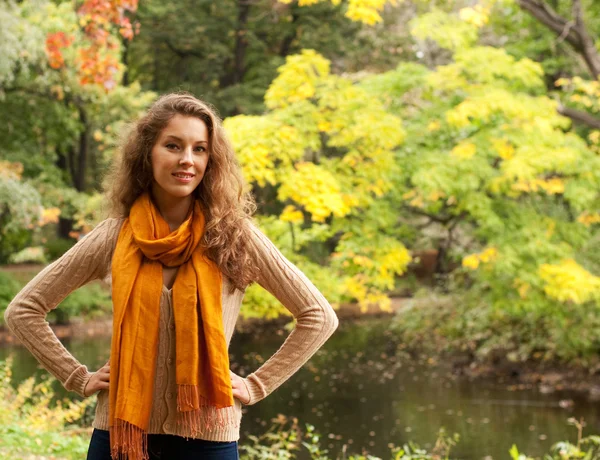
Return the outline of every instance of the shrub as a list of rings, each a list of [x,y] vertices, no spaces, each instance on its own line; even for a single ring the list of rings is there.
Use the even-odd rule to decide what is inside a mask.
[[[8,260],[9,255],[24,248],[31,243],[32,230],[36,225],[42,211],[41,198],[38,192],[29,184],[21,182],[18,177],[0,176],[0,264]]]
[[[9,256],[9,262],[15,264],[32,263],[45,264],[47,260],[42,247],[28,247],[20,251]]]
[[[44,245],[44,249],[46,253],[48,260],[53,261],[59,258],[71,248],[76,242],[74,239],[57,238],[48,240]]]
[[[0,325],[4,325],[4,312],[8,305],[18,292],[20,288],[20,284],[13,278],[7,273],[0,271]]]
[[[66,324],[76,317],[86,318],[102,316],[110,312],[112,307],[110,292],[97,283],[92,283],[82,287],[72,293],[61,303],[59,307],[51,311],[48,315],[49,321],[59,324]]]
[[[79,459],[85,457],[90,436],[82,436],[81,428],[73,424],[81,418],[87,407],[95,401],[92,397],[81,401],[59,401],[54,404],[52,402],[55,396],[52,387],[54,379],[47,379],[37,383],[33,377],[25,380],[15,390],[11,384],[11,371],[12,359],[0,362],[0,441],[0,458],[25,458],[30,455],[49,455],[53,458]]]

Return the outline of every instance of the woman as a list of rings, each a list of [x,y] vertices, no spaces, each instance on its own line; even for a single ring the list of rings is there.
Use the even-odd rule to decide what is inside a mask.
[[[88,459],[187,459],[198,458],[221,459],[238,458],[237,447],[242,404],[251,405],[266,397],[301,367],[337,328],[337,319],[329,303],[314,286],[250,221],[254,203],[245,191],[240,169],[220,121],[208,105],[188,94],[170,94],[159,98],[131,130],[106,184],[112,217],[105,220],[58,260],[43,270],[13,299],[5,314],[6,323],[40,362],[68,389],[85,396],[99,393]],[[96,372],[90,372],[62,346],[45,321],[45,315],[74,290],[96,278],[112,281],[113,325],[110,361]],[[246,287],[254,280],[270,292],[294,315],[297,324],[281,348],[256,371],[244,379],[230,371],[227,351]]]

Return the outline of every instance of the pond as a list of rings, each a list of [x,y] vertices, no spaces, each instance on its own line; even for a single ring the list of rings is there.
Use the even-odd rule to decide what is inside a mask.
[[[539,456],[548,450],[552,443],[562,440],[576,440],[575,428],[566,425],[569,417],[584,418],[587,424],[586,433],[600,433],[600,406],[574,394],[563,392],[544,394],[534,390],[512,391],[504,385],[489,381],[472,381],[455,377],[449,368],[442,364],[417,363],[397,353],[398,339],[387,330],[389,319],[364,319],[359,321],[343,322],[337,332],[301,371],[266,399],[253,406],[246,407],[242,425],[242,443],[245,436],[264,432],[272,419],[280,414],[297,417],[301,424],[310,423],[322,434],[322,447],[330,450],[331,458],[337,458],[345,444],[348,453],[366,452],[388,459],[390,445],[397,445],[412,440],[424,447],[432,447],[439,429],[444,426],[448,433],[460,433],[460,441],[451,454],[452,458],[478,459],[509,458],[508,451],[513,443],[530,456]],[[280,326],[271,326],[256,332],[236,332],[231,344],[232,370],[242,374],[251,373],[280,346],[287,332]],[[109,338],[66,341],[66,346],[82,361],[93,369],[107,361],[110,345]],[[12,346],[0,348],[0,360],[12,353],[14,357],[14,380],[18,381],[40,371],[35,361],[24,348]]]

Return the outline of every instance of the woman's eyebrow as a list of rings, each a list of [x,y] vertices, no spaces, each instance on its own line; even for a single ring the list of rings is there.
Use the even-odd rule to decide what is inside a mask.
[[[174,135],[167,135],[165,138],[165,140],[170,138],[176,140],[180,142],[184,142],[182,141],[184,140],[179,137]],[[209,143],[205,140],[198,140],[200,141],[195,141],[195,143],[204,143],[208,144]]]

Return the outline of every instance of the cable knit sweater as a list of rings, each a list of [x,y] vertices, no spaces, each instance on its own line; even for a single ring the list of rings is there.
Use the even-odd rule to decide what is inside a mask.
[[[123,219],[110,218],[103,221],[64,255],[39,273],[12,301],[5,312],[5,321],[10,329],[46,369],[54,375],[66,388],[83,396],[84,389],[92,373],[69,352],[56,337],[46,320],[46,314],[57,306],[68,294],[92,280],[103,279],[110,282],[112,258]],[[266,236],[252,226],[252,243],[260,270],[257,282],[275,296],[292,314],[296,320],[295,327],[279,350],[258,369],[243,380],[249,391],[250,399],[246,404],[254,404],[267,396],[298,370],[324,343],[337,327],[338,320],[331,306],[304,274],[285,258]],[[149,433],[186,435],[176,423],[175,330],[171,291],[163,286],[160,305],[159,349],[157,354],[156,375]],[[224,275],[222,295],[224,333],[229,346],[244,294],[240,289],[229,294],[229,280]],[[239,422],[241,418],[241,402],[235,399],[238,426],[222,428],[217,427],[196,437],[213,441],[235,441],[239,439]],[[93,427],[108,430],[108,390],[99,391],[95,418]]]

